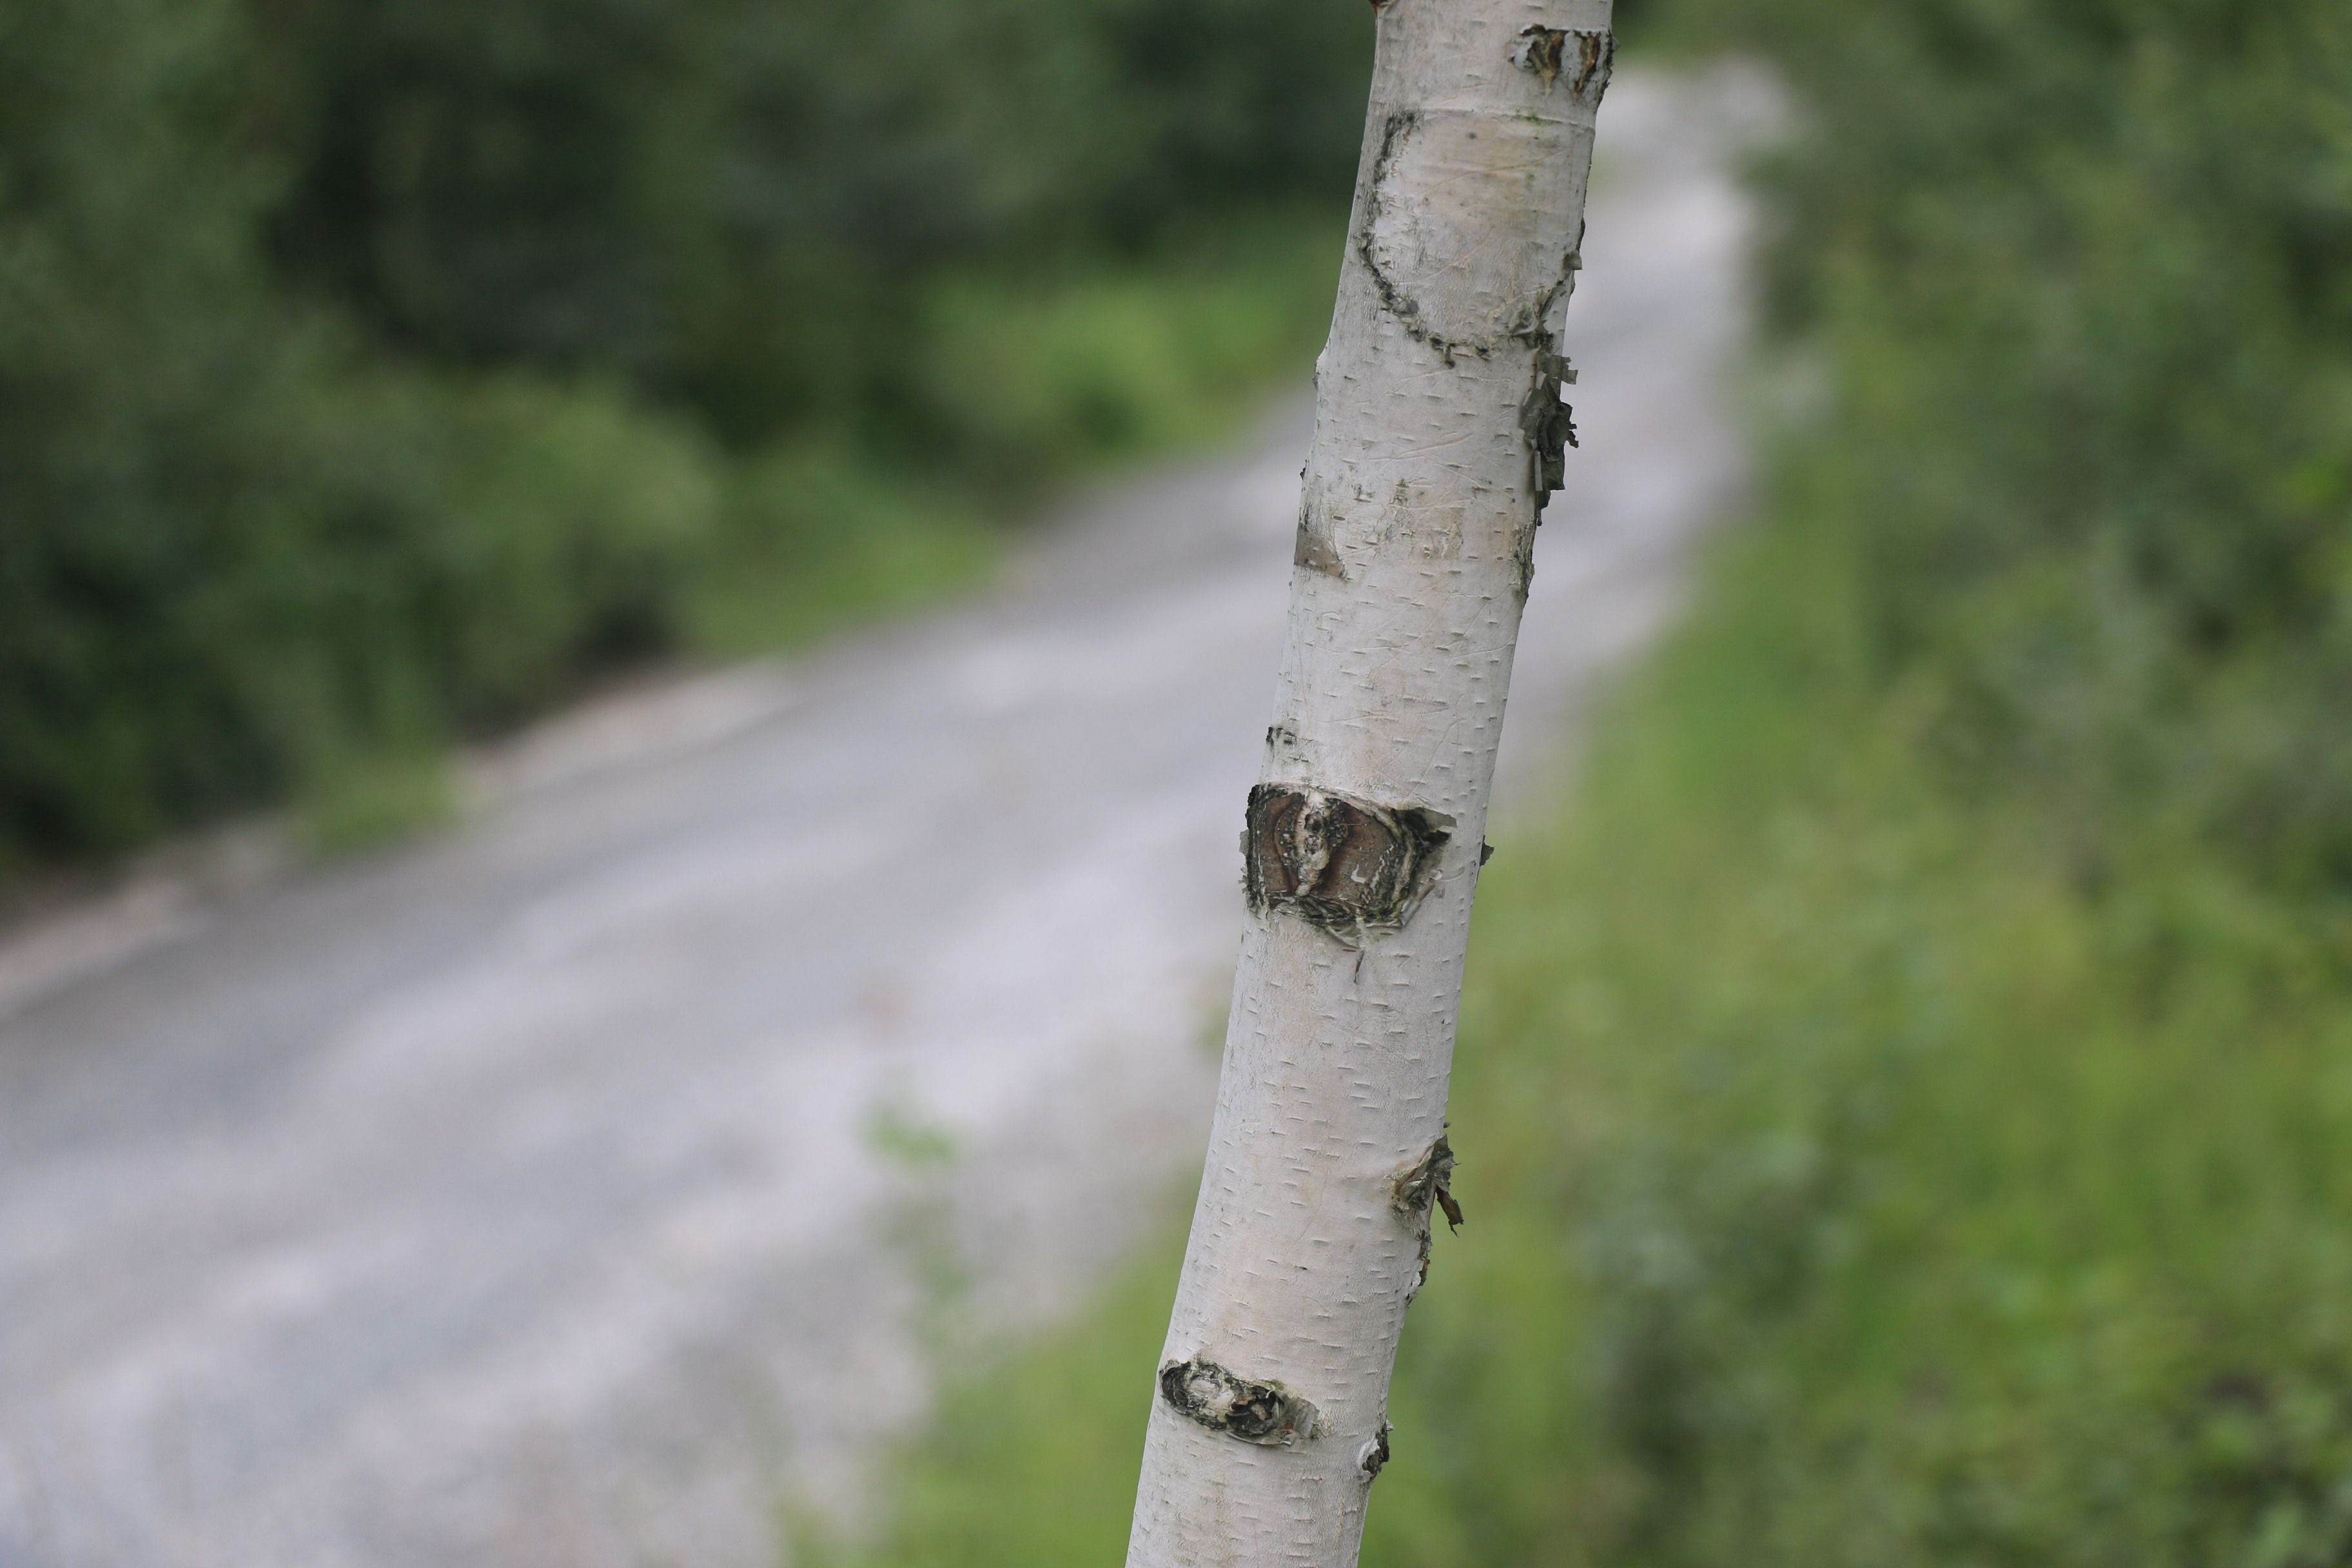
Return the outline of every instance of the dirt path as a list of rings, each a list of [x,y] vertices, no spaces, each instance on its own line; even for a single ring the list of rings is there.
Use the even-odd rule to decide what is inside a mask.
[[[483,766],[498,803],[436,842],[201,908],[175,905],[129,939],[60,924],[49,944],[97,954],[76,977],[15,984],[0,1017],[0,1563],[274,1567],[772,1563],[779,1489],[827,1498],[853,1489],[870,1440],[919,1412],[926,1381],[902,1221],[920,1166],[976,1227],[972,1303],[998,1322],[1050,1315],[1122,1246],[1200,1147],[1214,1072],[1201,1035],[1220,1006],[1238,918],[1234,838],[1277,657],[1304,416],[1293,411],[1233,455],[1108,492],[1078,511],[987,602],[791,667],[735,671],[568,718]],[[1624,79],[1602,115],[1603,178],[1570,331],[1584,446],[1542,537],[1504,780],[1524,799],[1596,674],[1653,633],[1671,606],[1683,547],[1737,479],[1719,384],[1735,337],[1741,209],[1726,173],[1725,90]]]

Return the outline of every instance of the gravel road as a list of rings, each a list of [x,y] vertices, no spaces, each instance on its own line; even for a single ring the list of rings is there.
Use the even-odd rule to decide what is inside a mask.
[[[1202,1036],[1221,1011],[1240,913],[1234,839],[1276,668],[1305,411],[1293,406],[1234,451],[1083,499],[980,601],[803,660],[665,683],[578,711],[471,764],[481,808],[434,841],[211,900],[153,893],[13,936],[0,964],[0,1564],[277,1568],[774,1563],[780,1502],[854,1508],[874,1440],[919,1415],[929,1377],[920,1326],[953,1231],[966,1321],[1045,1322],[1160,1215],[1204,1138],[1215,1066]],[[1602,167],[1570,333],[1583,444],[1542,535],[1503,766],[1506,805],[1541,790],[1591,684],[1667,617],[1688,541],[1727,505],[1739,466],[1722,393],[1737,337],[1743,208],[1726,169],[1755,89],[1728,76],[1681,86],[1626,74],[1601,114]]]

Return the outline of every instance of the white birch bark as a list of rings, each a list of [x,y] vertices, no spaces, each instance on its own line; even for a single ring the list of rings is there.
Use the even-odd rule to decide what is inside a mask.
[[[1362,159],[1332,332],[1318,367],[1318,416],[1304,480],[1288,635],[1260,786],[1251,796],[1244,841],[1250,897],[1211,1146],[1150,1415],[1129,1568],[1355,1564],[1371,1479],[1388,1455],[1385,1402],[1404,1314],[1426,1268],[1433,1206],[1447,1206],[1444,1107],[1473,890],[1534,531],[1566,437],[1557,331],[1576,272],[1595,114],[1610,69],[1609,0],[1391,0],[1377,11],[1378,48]]]

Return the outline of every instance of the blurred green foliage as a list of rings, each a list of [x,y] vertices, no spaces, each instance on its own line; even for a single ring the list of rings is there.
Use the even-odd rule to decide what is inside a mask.
[[[1789,354],[1827,371],[1827,403],[1775,439],[1759,520],[1719,547],[1689,628],[1607,716],[1572,802],[1536,844],[1505,842],[1483,888],[1451,1108],[1468,1226],[1439,1248],[1406,1333],[1364,1556],[1370,1568],[1499,1564],[2335,1568],[2352,1558],[2352,13],[2331,0],[1666,0],[1648,13],[1671,37],[1761,53],[1792,87],[1799,126],[1768,164],[1769,314]],[[1159,1256],[1092,1320],[958,1392],[904,1467],[900,1521],[866,1562],[938,1564],[1102,1560],[1129,1503],[1171,1262]],[[1059,1484],[1025,1472],[1032,1442],[1106,1456]],[[1055,1391],[1048,1411],[992,1400],[1013,1385]]]
[[[944,401],[921,395],[929,346],[919,288],[943,263],[1157,252],[1186,230],[1229,224],[1234,210],[1297,197],[1340,201],[1351,184],[1370,39],[1362,16],[1332,4],[1275,7],[1234,0],[825,0],[782,5],[757,0],[250,0],[270,64],[258,132],[279,150],[287,183],[268,216],[272,250],[292,277],[348,309],[385,338],[455,363],[510,361],[614,368],[681,398],[730,438],[758,439],[794,419],[855,413],[909,443],[959,429],[968,387]]]
[[[2352,911],[2284,902],[2226,860],[2147,859],[2094,896],[2042,850],[2044,797],[1956,791],[1875,668],[1864,542],[1842,521],[1800,504],[1720,551],[1689,631],[1608,713],[1570,810],[1530,839],[1506,838],[1483,880],[1450,1109],[1466,1226],[1444,1235],[1408,1325],[1391,1402],[1393,1457],[1372,1492],[1367,1568],[1554,1563],[1631,1568],[2024,1563],[2331,1568],[2352,1550]],[[1132,1501],[1153,1367],[1182,1245],[1169,1235],[1077,1324],[951,1386],[934,1426],[902,1459],[880,1540],[810,1557],[884,1568],[1114,1562]]]
[[[732,653],[776,645],[966,579],[990,557],[987,523],[1069,466],[1220,428],[1241,389],[1306,366],[1327,310],[1358,135],[1369,29],[1347,6],[1152,0],[530,0],[386,5],[347,0],[25,0],[0,12],[0,883],[33,866],[113,854],[175,826],[292,794],[326,819],[378,823],[448,741],[511,722],[614,664],[682,648]]]
[[[2343,909],[2284,902],[2226,858],[2137,857],[2094,893],[2044,847],[2053,800],[2032,787],[1958,790],[1877,668],[1867,540],[1794,476],[1768,530],[1731,544],[1696,627],[1624,701],[1563,826],[1496,863],[1483,902],[1451,1110],[1471,1221],[1414,1310],[1391,1404],[1396,1455],[1375,1496],[1366,1562],[1382,1568],[1469,1562],[1642,1564],[2338,1564],[2352,1544],[2352,920]]]
[[[1767,51],[1794,88],[1811,128],[1769,171],[1780,228],[1769,262],[1779,324],[1821,342],[1833,365],[1836,405],[1823,438],[1842,453],[1813,504],[1853,519],[1866,539],[1874,658],[1908,693],[1952,777],[2048,795],[2054,852],[2095,884],[2148,832],[2221,846],[2284,888],[2352,889],[2352,731],[2340,721],[2352,671],[2352,12],[2328,0],[2293,0],[2251,8],[2224,0],[1919,0],[1862,10],[1824,0],[1679,1],[1683,28]]]

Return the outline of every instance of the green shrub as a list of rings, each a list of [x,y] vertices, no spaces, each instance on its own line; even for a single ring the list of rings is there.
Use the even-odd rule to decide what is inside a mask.
[[[1018,488],[1036,476],[1147,449],[1185,445],[1226,433],[1253,402],[1243,395],[1279,373],[1304,379],[1328,325],[1344,234],[1338,213],[1309,210],[1259,214],[1168,262],[1030,277],[974,274],[945,279],[930,294],[927,334],[934,345],[919,381],[922,424],[935,430],[961,468],[1003,487]]]
[[[1075,465],[1225,427],[1244,386],[1303,366],[1324,313],[1370,37],[1360,12],[1227,0],[819,0],[782,6],[730,0],[288,5],[284,0],[26,0],[0,13],[0,889],[29,868],[113,856],[172,829],[300,794],[313,803],[431,795],[375,787],[457,738],[515,721],[621,659],[772,648],[970,580],[991,548],[982,526]]]
[[[2352,891],[2352,736],[2333,719],[2352,668],[2352,125],[2342,84],[2352,78],[2352,14],[2327,0],[2245,7],[2224,1],[1911,0],[1866,11],[1818,0],[1667,6],[1687,33],[1752,43],[1785,70],[1802,104],[1806,130],[1771,169],[1780,209],[1770,268],[1782,324],[1829,346],[1838,394],[1825,443],[1840,454],[1819,503],[1868,529],[1871,635],[1889,678],[1913,680],[1924,723],[1958,779],[2046,792],[2059,853],[2095,880],[2132,850],[2119,834],[2162,832],[2221,841],[2283,885]]]
[[[677,585],[713,545],[717,487],[702,444],[606,393],[502,379],[454,387],[415,376],[344,377],[308,364],[276,385],[250,388],[210,417],[202,463],[219,482],[210,496],[171,484],[118,498],[112,518],[86,512],[20,518],[10,531],[17,602],[0,637],[0,817],[17,844],[54,855],[114,851],[172,824],[265,801],[344,765],[345,753],[414,752],[518,717],[603,666],[671,640]]]
[[[1334,2],[1271,7],[1250,0],[681,0],[658,7],[633,0],[411,0],[394,7],[364,0],[248,0],[258,30],[261,141],[285,176],[268,219],[274,252],[292,279],[403,349],[460,365],[489,361],[616,371],[687,402],[734,444],[757,447],[795,424],[896,416],[929,357],[919,300],[942,269],[1007,262],[1017,269],[1158,253],[1174,237],[1225,226],[1235,205],[1346,199],[1360,133],[1370,33],[1364,12]]]
[[[1656,1563],[2336,1563],[2352,1544],[2352,1169],[2335,1154],[2352,1132],[2352,922],[2295,918],[2223,861],[2136,862],[2095,897],[2039,850],[2039,801],[1955,798],[1903,711],[1873,692],[1862,552],[1853,537],[1790,521],[1739,548],[1707,621],[1628,702],[1563,828],[1514,868],[1508,845],[1485,893],[1452,1109],[1472,1223],[1415,1310],[1392,1406],[1399,1451],[1376,1499],[1368,1562],[1390,1567],[1467,1561]]]
[[[348,774],[347,757],[414,752],[527,710],[604,662],[667,637],[670,586],[709,546],[714,504],[709,457],[693,433],[646,414],[615,388],[373,368],[325,325],[273,298],[254,247],[272,182],[231,132],[253,60],[234,6],[99,0],[14,7],[0,24],[0,876],[13,863],[112,854],[165,829]]]

